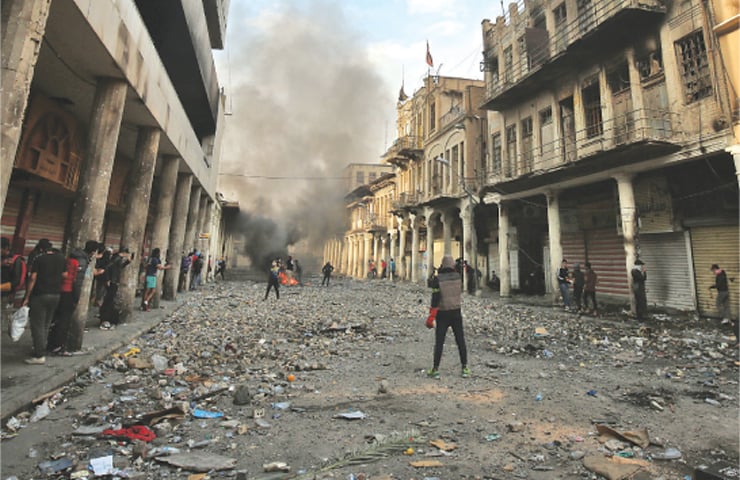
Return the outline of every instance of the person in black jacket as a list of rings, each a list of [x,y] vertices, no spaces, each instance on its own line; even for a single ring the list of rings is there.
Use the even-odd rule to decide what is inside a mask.
[[[111,330],[119,323],[122,310],[122,300],[118,290],[122,270],[131,263],[133,256],[126,247],[121,247],[119,251],[113,255],[109,264],[106,269],[105,274],[107,281],[107,288],[103,304],[100,309],[100,313],[101,323],[100,328],[103,330]]]
[[[718,264],[712,264],[711,269],[715,276],[715,284],[708,288],[717,290],[716,307],[720,316],[725,323],[729,322],[731,318],[729,289],[727,276],[725,271],[720,268]]]
[[[467,365],[467,351],[462,321],[461,308],[460,274],[455,271],[455,262],[451,255],[445,255],[437,275],[430,279],[429,284],[432,289],[432,298],[429,317],[426,322],[427,328],[435,328],[435,341],[433,361],[433,368],[426,373],[431,378],[438,379],[440,375],[438,370],[441,360],[447,330],[451,327],[453,331],[458,348],[463,378],[469,377],[471,373]]]
[[[334,269],[330,262],[326,262],[322,269],[323,277],[321,285],[327,284],[325,286],[329,286],[331,275]]]
[[[638,320],[644,320],[647,313],[647,303],[645,282],[647,278],[647,270],[643,261],[637,259],[631,271],[632,281],[632,288],[635,299],[636,309],[635,315]]]

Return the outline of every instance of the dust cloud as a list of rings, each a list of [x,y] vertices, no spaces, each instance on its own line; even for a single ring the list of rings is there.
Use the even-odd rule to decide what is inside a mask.
[[[218,189],[230,200],[238,200],[242,212],[237,227],[245,233],[246,255],[261,267],[270,256],[287,253],[288,247],[300,241],[303,249],[318,257],[322,254],[323,241],[346,230],[346,213],[342,198],[347,192],[342,169],[349,163],[377,163],[383,149],[384,107],[393,101],[380,76],[374,71],[362,44],[361,34],[350,29],[339,2],[313,1],[297,5],[278,1],[269,13],[256,18],[246,5],[232,3],[229,28],[230,69],[226,105],[231,114],[227,117]]]

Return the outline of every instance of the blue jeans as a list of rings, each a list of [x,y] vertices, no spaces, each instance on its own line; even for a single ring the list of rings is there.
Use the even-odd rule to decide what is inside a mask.
[[[559,285],[560,291],[563,299],[563,303],[565,307],[570,307],[569,283],[564,283],[560,282]]]

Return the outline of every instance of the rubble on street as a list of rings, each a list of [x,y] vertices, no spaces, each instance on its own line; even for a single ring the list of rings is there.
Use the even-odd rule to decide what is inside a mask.
[[[66,478],[206,479],[210,478],[401,479],[424,478],[521,479],[587,478],[688,479],[720,462],[738,465],[738,347],[730,331],[716,321],[681,315],[657,314],[642,324],[628,318],[618,309],[599,318],[484,295],[463,297],[463,311],[472,377],[462,379],[454,342],[449,331],[438,380],[427,378],[425,371],[432,363],[433,333],[424,327],[430,297],[428,289],[402,282],[337,279],[328,289],[312,278],[302,287],[281,288],[281,298],[263,301],[265,284],[246,280],[207,284],[155,328],[93,366],[73,382],[35,400],[33,409],[5,420],[2,431],[3,479]]]

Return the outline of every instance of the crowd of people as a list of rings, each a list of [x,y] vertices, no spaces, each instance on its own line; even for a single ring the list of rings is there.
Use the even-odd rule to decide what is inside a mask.
[[[95,240],[88,240],[82,248],[72,248],[66,256],[47,239],[41,239],[27,257],[11,253],[11,241],[6,237],[2,237],[2,270],[0,279],[3,316],[9,315],[14,307],[28,307],[28,317],[33,343],[33,354],[24,362],[35,365],[45,364],[47,354],[66,355],[77,354],[70,347],[70,334],[75,310],[82,299],[82,288],[86,277],[91,279],[90,304],[97,307],[100,330],[112,330],[121,322],[125,311],[123,293],[119,288],[123,274],[135,259],[135,254],[123,246],[116,251]],[[148,257],[141,258],[137,279],[137,294],[141,296],[141,309],[150,312],[153,298],[157,290],[158,272],[172,268],[162,260],[160,248],[154,248]],[[212,271],[210,257],[206,265],[203,254],[194,249],[181,264],[179,288],[184,289],[189,284],[189,289],[195,289],[202,285],[204,266],[210,278]],[[226,260],[221,258],[217,261],[215,275],[225,279]],[[182,282],[183,271],[186,278]]]

